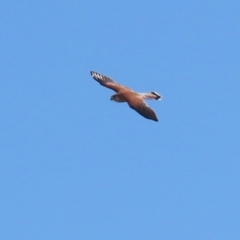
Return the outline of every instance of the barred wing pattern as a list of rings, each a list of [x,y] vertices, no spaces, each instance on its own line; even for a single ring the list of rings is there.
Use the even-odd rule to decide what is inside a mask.
[[[103,86],[104,86],[113,90],[116,92],[118,92],[123,89],[128,89],[128,88],[124,86],[117,83],[110,78],[108,77],[93,71],[90,72],[92,77]]]

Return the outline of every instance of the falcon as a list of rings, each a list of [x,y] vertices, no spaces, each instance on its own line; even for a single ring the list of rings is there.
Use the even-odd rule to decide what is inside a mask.
[[[160,100],[161,96],[156,92],[138,93],[129,88],[119,84],[108,77],[93,71],[90,71],[91,76],[98,82],[103,86],[113,90],[117,93],[113,95],[112,95],[110,99],[111,100],[121,103],[122,102],[127,102],[130,108],[134,109],[136,111],[141,115],[146,118],[154,121],[158,121],[157,117],[154,111],[149,107],[148,106],[144,100],[145,99],[151,99]]]

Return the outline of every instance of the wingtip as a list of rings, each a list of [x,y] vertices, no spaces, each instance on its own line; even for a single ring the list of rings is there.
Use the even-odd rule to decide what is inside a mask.
[[[154,116],[151,117],[153,118],[149,118],[152,120],[156,122],[158,122],[159,121],[156,115]]]

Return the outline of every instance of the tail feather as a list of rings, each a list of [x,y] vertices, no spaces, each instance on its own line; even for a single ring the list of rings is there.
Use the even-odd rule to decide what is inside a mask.
[[[151,99],[160,100],[161,98],[161,96],[156,92],[150,92],[146,93],[140,93],[141,96],[142,94],[143,99]]]

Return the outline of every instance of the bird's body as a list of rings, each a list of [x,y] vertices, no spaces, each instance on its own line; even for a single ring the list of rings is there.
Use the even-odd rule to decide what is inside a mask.
[[[135,92],[129,88],[119,84],[114,81],[110,78],[101,74],[91,71],[91,76],[103,86],[104,86],[113,90],[117,93],[111,96],[111,100],[118,102],[127,102],[130,107],[136,111],[141,115],[146,118],[151,120],[158,121],[157,117],[155,113],[152,109],[148,107],[144,99],[151,99],[160,100],[161,96],[157,93],[156,92],[140,93]]]

